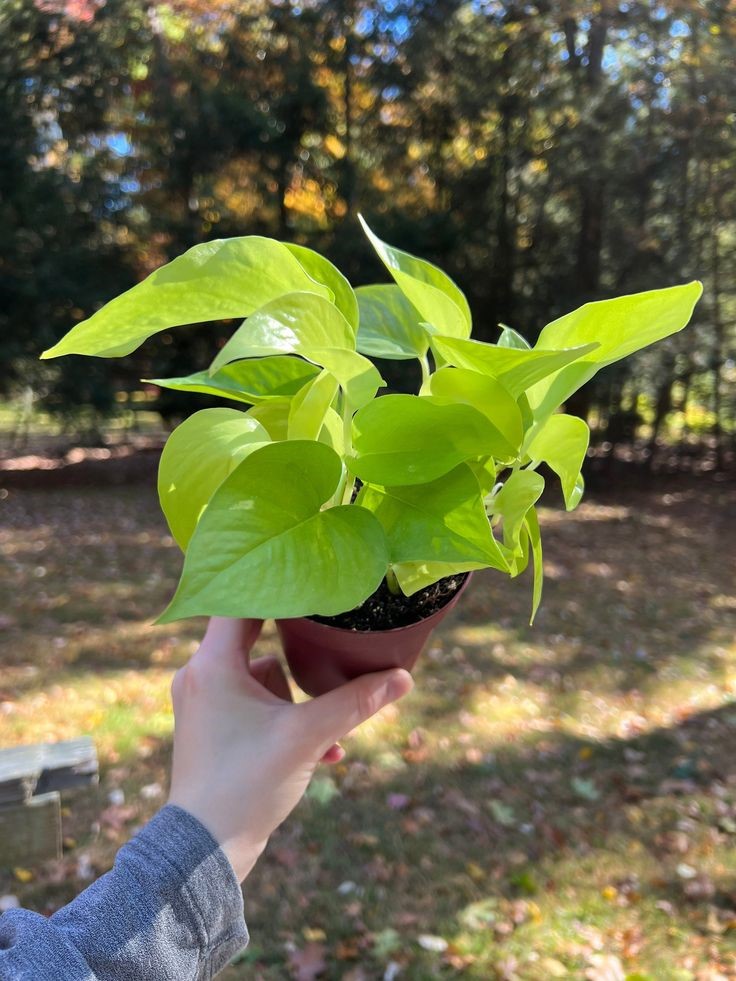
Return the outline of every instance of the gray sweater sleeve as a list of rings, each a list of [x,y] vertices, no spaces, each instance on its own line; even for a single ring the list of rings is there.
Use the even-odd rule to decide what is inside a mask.
[[[0,980],[12,981],[183,981],[211,979],[248,943],[241,890],[228,859],[208,831],[187,811],[168,804],[118,853],[113,869],[48,919],[27,910],[11,910],[0,917]]]

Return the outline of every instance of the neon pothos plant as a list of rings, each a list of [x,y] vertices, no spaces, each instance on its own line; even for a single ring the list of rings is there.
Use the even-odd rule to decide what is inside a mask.
[[[156,331],[225,318],[246,318],[206,369],[185,377],[151,380],[161,387],[221,396],[234,406],[196,411],[171,434],[161,456],[158,484],[161,504],[172,534],[186,556],[178,588],[159,623],[199,614],[265,618],[334,615],[358,607],[387,578],[390,589],[409,595],[447,575],[489,567],[514,577],[534,565],[533,613],[542,591],[542,547],[536,507],[545,485],[538,468],[543,461],[559,477],[566,509],[574,509],[583,494],[582,465],[590,439],[586,423],[557,409],[601,368],[685,327],[702,290],[698,282],[587,304],[545,326],[533,347],[516,331],[505,327],[495,345],[471,339],[471,313],[464,294],[440,268],[383,243],[363,222],[364,230],[394,281],[354,289],[332,263],[310,249],[257,236],[215,241],[193,247],[75,327],[42,357],[76,354],[114,357],[129,354]],[[423,381],[418,395],[376,395],[384,383],[370,358],[418,359]]]

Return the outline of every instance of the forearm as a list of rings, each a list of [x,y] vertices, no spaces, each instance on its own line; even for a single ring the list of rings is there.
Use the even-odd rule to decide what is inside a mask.
[[[23,910],[12,910],[0,919],[0,977],[5,981],[58,981],[61,977],[68,981],[122,981],[155,978],[159,981],[186,981],[212,978],[248,941],[243,915],[242,894],[228,860],[209,833],[191,815],[177,807],[166,806],[118,855],[113,869],[49,919]]]

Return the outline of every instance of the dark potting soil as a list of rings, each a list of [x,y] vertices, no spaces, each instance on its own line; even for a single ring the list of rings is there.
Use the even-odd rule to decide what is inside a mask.
[[[350,611],[330,617],[316,615],[309,618],[315,621],[336,627],[358,631],[380,631],[406,626],[425,619],[446,605],[458,591],[466,580],[468,572],[446,577],[408,597],[391,593],[384,579],[376,591],[358,607]]]

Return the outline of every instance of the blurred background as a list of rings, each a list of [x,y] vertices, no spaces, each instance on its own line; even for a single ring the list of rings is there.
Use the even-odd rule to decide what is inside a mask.
[[[691,325],[672,339],[603,372],[567,406],[593,427],[585,502],[568,516],[553,496],[541,511],[545,549],[545,598],[534,628],[528,627],[530,584],[483,572],[420,660],[415,693],[352,737],[345,762],[321,773],[248,882],[246,908],[253,944],[226,977],[259,981],[420,981],[457,976],[505,981],[729,981],[736,978],[736,480],[736,3],[732,0],[379,0],[0,0],[0,748],[92,735],[100,758],[100,790],[64,801],[64,858],[37,864],[22,856],[0,872],[0,911],[19,902],[48,915],[111,865],[116,849],[165,799],[172,724],[170,678],[196,647],[202,621],[150,626],[173,592],[182,561],[157,506],[155,480],[158,451],[170,427],[208,399],[158,390],[140,378],[185,374],[205,367],[232,325],[217,323],[159,335],[123,361],[72,357],[42,362],[37,357],[76,322],[180,252],[207,239],[260,233],[323,250],[356,285],[387,279],[359,229],[358,211],[386,241],[440,264],[469,296],[477,337],[493,341],[502,322],[534,340],[544,324],[583,302],[699,278],[706,288]],[[411,364],[381,364],[393,389],[412,388]],[[261,652],[278,652],[277,637],[267,624]]]
[[[185,374],[209,362],[217,333],[213,327],[158,337],[125,363],[76,358],[40,365],[37,354],[97,307],[191,245],[216,237],[259,234],[305,243],[328,254],[356,285],[385,277],[360,231],[355,215],[362,210],[385,239],[440,264],[457,280],[470,299],[478,338],[495,340],[499,321],[513,326],[533,340],[546,322],[588,300],[700,278],[706,291],[690,330],[653,351],[606,372],[569,407],[589,419],[604,456],[625,443],[656,467],[656,445],[679,449],[683,466],[725,467],[734,444],[736,321],[734,218],[736,206],[736,8],[726,0],[679,0],[636,2],[400,0],[283,0],[176,0],[170,3],[115,0],[3,0],[0,10],[0,210],[0,346],[3,431],[19,446],[32,419],[89,438],[112,426],[132,427],[187,412],[188,400],[140,387],[139,377]],[[399,370],[389,378],[397,388],[407,383]]]

